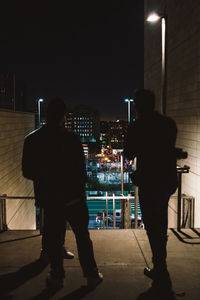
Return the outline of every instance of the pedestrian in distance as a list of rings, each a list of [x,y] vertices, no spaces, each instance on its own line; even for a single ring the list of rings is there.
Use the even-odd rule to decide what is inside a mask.
[[[66,107],[62,99],[56,98],[49,103],[47,110],[47,124],[28,135],[25,139],[24,144],[22,164],[23,175],[27,178],[33,180],[35,195],[38,203],[44,208],[45,226],[45,236],[48,254],[50,261],[50,272],[47,278],[47,286],[54,287],[62,287],[65,275],[65,271],[63,265],[63,231],[66,225],[66,221],[68,221],[75,235],[80,263],[82,268],[84,277],[86,277],[88,286],[94,287],[103,280],[103,276],[99,271],[94,257],[93,246],[88,229],[88,223],[89,219],[85,193],[85,184],[87,179],[83,149],[79,137],[74,133],[70,132],[65,128],[66,116]]]
[[[175,122],[170,118],[155,111],[155,96],[152,91],[143,89],[136,91],[134,100],[137,114],[136,120],[129,126],[125,143],[124,154],[130,160],[137,159],[137,168],[132,177],[133,183],[139,187],[139,198],[143,221],[151,247],[153,267],[152,269],[146,268],[144,270],[145,275],[151,278],[153,282],[151,289],[147,293],[147,297],[152,294],[152,298],[157,294],[159,299],[165,299],[164,296],[168,295],[168,299],[173,299],[172,285],[168,270],[166,261],[167,253],[166,249],[167,243],[168,213],[168,202],[171,195],[175,192],[178,185],[176,169],[176,156],[175,145],[177,133],[177,128]]]

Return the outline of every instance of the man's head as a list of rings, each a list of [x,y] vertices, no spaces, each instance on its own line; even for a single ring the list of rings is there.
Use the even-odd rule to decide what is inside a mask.
[[[135,97],[134,102],[135,100],[135,105],[136,111],[137,111],[139,115],[147,114],[153,112],[153,111],[155,107],[155,96],[153,92],[149,90],[144,89],[140,89],[135,92]]]
[[[64,122],[64,118],[66,114],[66,106],[63,100],[59,98],[55,98],[50,101],[50,102],[47,109],[47,123],[50,124],[56,125],[60,125]]]

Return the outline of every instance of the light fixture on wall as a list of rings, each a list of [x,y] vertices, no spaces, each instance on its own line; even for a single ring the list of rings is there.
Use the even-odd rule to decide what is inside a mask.
[[[38,98],[38,128],[40,128],[40,122],[41,124],[40,119],[40,106],[41,102],[45,101],[44,100],[40,98],[39,100]]]
[[[161,20],[161,26],[162,44],[162,84],[161,103],[161,111],[164,115],[166,112],[166,86],[167,68],[166,52],[167,46],[167,37],[166,39],[167,33],[167,19],[166,14],[161,14],[154,12],[147,17],[146,21],[153,23],[158,21]]]

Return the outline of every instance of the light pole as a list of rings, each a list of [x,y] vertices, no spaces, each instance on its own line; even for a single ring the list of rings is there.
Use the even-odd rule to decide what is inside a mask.
[[[40,128],[40,106],[41,102],[45,101],[44,100],[40,98],[39,100],[38,98],[38,128]]]
[[[161,112],[164,114],[166,114],[166,86],[167,70],[166,66],[167,66],[166,54],[167,46],[167,41],[166,37],[167,33],[167,19],[166,14],[151,13],[148,17],[147,20],[149,22],[156,22],[161,19],[161,25],[162,43],[162,79],[161,84],[162,84],[161,103]]]
[[[121,194],[124,195],[124,162],[123,164],[124,158],[124,157],[122,153],[121,155]],[[130,117],[131,109],[130,105],[132,101],[133,103],[133,99],[127,99],[123,100],[128,104],[128,124],[130,124]],[[123,229],[124,223],[124,203],[122,199],[121,204],[121,225]]]
[[[130,116],[131,110],[130,103],[133,102],[133,99],[126,99],[124,100],[128,105],[128,124],[130,124]]]

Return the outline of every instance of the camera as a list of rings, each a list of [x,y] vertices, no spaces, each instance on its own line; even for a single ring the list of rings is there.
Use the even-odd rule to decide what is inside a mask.
[[[177,161],[179,159],[186,159],[188,157],[188,153],[182,150],[182,148],[175,148],[176,157]]]

